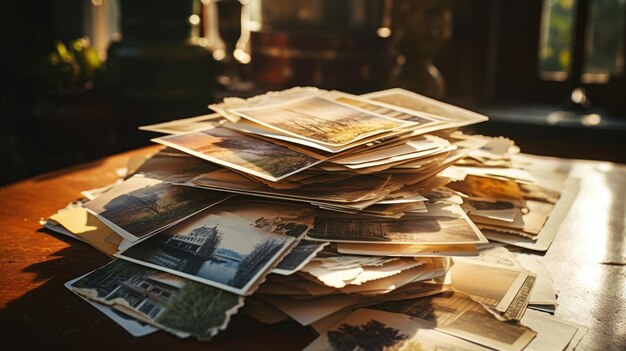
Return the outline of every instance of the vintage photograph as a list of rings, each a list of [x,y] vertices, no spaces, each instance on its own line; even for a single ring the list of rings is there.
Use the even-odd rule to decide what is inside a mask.
[[[141,130],[150,131],[159,133],[170,134],[178,134],[198,130],[208,129],[218,127],[223,117],[217,113],[188,118],[175,120],[168,122],[138,127]]]
[[[90,299],[109,305],[136,316],[152,324],[182,337],[191,335],[201,339],[209,339],[225,328],[230,318],[243,304],[243,298],[232,293],[173,275],[122,260],[117,260],[90,273],[71,284],[71,290]]]
[[[328,100],[320,97],[312,97],[285,103],[255,108],[233,109],[232,112],[259,124],[302,138],[308,139],[318,143],[338,146],[348,144],[370,136],[404,127],[415,125],[414,123],[395,119],[375,114]]]
[[[222,127],[176,135],[172,135],[154,139],[153,141],[182,151],[209,161],[272,181],[277,181],[321,162],[323,157],[316,158],[267,141],[256,138]]]
[[[232,196],[227,193],[170,184],[153,179],[138,176],[134,176],[94,199],[84,204],[85,209],[95,215],[125,239],[133,242],[157,232],[182,220],[200,211],[218,203]]]
[[[410,351],[435,350],[450,351],[455,350],[466,351],[489,350],[483,347],[437,331],[428,326],[416,321],[405,315],[370,309],[359,309],[348,316],[336,325],[332,327],[304,349],[306,351],[328,351],[379,350]]]
[[[315,219],[314,227],[308,232],[307,239],[316,240],[339,242],[394,244],[474,244],[487,241],[462,211],[443,210],[437,205],[428,205],[429,213],[421,215],[408,215],[397,219],[354,215],[329,212],[320,213]],[[455,205],[447,207],[451,209],[456,209]]]
[[[441,125],[446,128],[457,127],[472,124],[488,120],[488,117],[462,108],[423,96],[401,88],[395,88],[362,95],[361,97],[399,107],[430,114],[447,120]]]
[[[293,237],[269,232],[255,227],[246,219],[227,212],[214,213],[201,213],[175,226],[153,236],[117,254],[117,256],[147,266],[162,270],[242,295],[250,294],[255,283],[265,274],[269,273],[268,269],[294,241]]]
[[[449,291],[434,295],[416,299],[385,302],[369,308],[373,309],[404,314],[417,319],[428,322],[435,329],[497,350],[521,351],[537,334],[529,328],[517,323],[501,321],[494,316],[479,303],[473,300],[470,296],[458,292]]]

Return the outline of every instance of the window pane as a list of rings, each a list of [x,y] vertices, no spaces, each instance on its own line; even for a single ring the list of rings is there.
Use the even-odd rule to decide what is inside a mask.
[[[620,73],[622,68],[622,56],[621,52],[623,39],[623,24],[624,6],[625,0],[590,0],[589,16],[587,22],[587,29],[585,47],[585,63],[584,68],[583,81],[594,82],[607,80],[609,75],[613,73]]]
[[[572,27],[574,19],[574,9],[576,4],[576,0],[544,0],[544,6],[542,16],[542,27],[541,29],[539,66],[541,77],[545,79],[559,80],[563,80],[567,79],[571,64],[572,46]]]

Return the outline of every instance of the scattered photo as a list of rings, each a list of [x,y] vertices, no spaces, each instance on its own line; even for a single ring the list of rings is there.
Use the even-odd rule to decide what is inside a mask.
[[[178,222],[200,211],[218,203],[232,196],[226,193],[170,184],[157,180],[138,176],[134,176],[115,187],[83,205],[85,209],[95,215],[125,239],[131,242],[144,238]]]
[[[439,126],[442,128],[458,127],[481,122],[488,120],[488,117],[462,108],[433,99],[399,88],[395,88],[362,95],[361,97],[399,107],[430,114],[436,117],[441,117],[448,120]]]
[[[384,302],[378,305],[370,307],[372,309],[403,314],[427,323],[436,330],[494,349],[512,351],[521,351],[537,334],[529,328],[520,324],[502,321],[493,315],[480,304],[467,295],[451,291],[447,291],[436,295],[415,299]]]
[[[272,181],[278,181],[323,161],[322,157],[315,158],[310,155],[292,150],[286,147],[253,137],[222,127],[176,135],[167,136],[155,139],[153,141],[182,151],[218,164],[227,167]]]
[[[461,208],[456,205],[428,204],[428,214],[409,215],[396,219],[373,217],[327,212],[320,213],[315,219],[314,227],[307,235],[308,239],[336,242],[371,243],[388,244],[471,244],[486,242],[485,238],[471,221],[467,217]]]
[[[150,131],[159,133],[170,134],[178,134],[198,130],[203,130],[220,126],[220,120],[224,119],[220,114],[215,113],[212,114],[176,120],[168,122],[138,127],[141,130]]]
[[[395,119],[379,115],[332,101],[321,97],[311,97],[274,105],[255,108],[232,109],[232,112],[261,125],[278,130],[282,132],[319,143],[338,146],[348,144],[370,136],[401,128],[415,125],[414,123]]]
[[[369,309],[361,309],[354,312],[321,335],[312,343],[306,347],[304,351],[324,351],[381,350],[413,351],[418,350],[458,350],[462,351],[475,350],[489,350],[486,348],[440,332],[405,315]]]
[[[241,295],[248,295],[252,292],[256,282],[269,272],[269,268],[278,260],[295,239],[290,236],[272,233],[258,228],[246,219],[227,212],[216,213],[200,213],[177,225],[153,236],[116,255],[121,258],[226,290]]]
[[[194,336],[200,339],[208,339],[217,334],[219,330],[225,329],[231,316],[243,305],[243,298],[232,293],[163,272],[122,260],[117,260],[86,275],[71,284],[71,290],[94,301],[106,304],[172,333],[180,337]]]

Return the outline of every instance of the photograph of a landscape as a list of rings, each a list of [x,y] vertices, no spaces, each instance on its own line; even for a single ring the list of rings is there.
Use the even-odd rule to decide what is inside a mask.
[[[170,274],[122,260],[115,260],[109,264],[90,273],[71,284],[71,288],[77,293],[88,298],[139,316],[145,321],[180,336],[192,335],[200,339],[207,339],[215,335],[218,331],[226,328],[230,315],[234,314],[243,304],[243,298],[235,294],[213,287]]]
[[[277,181],[321,162],[322,158],[316,158],[267,141],[256,138],[222,127],[176,135],[171,135],[152,140],[157,142],[224,166],[273,181]]]
[[[269,232],[255,227],[246,219],[227,212],[201,213],[175,226],[157,234],[117,254],[117,256],[143,265],[162,270],[242,295],[250,294],[255,282],[265,274],[269,273],[268,269],[294,241],[293,237]]]
[[[255,108],[235,109],[231,111],[252,121],[280,131],[289,134],[323,144],[335,146],[342,146],[370,136],[415,124],[409,122],[385,117],[319,97],[312,97],[291,102]]]
[[[226,193],[165,183],[158,180],[138,176],[134,176],[115,187],[83,205],[85,209],[95,215],[126,239],[132,242],[176,223],[200,211],[218,203],[233,195]]]

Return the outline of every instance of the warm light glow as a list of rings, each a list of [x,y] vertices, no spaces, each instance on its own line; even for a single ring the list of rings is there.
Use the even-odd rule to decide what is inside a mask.
[[[602,121],[602,117],[600,115],[596,114],[589,114],[582,117],[581,123],[586,126],[595,126],[599,125]]]
[[[213,57],[216,61],[220,61],[225,58],[226,55],[224,50],[220,49],[217,49],[213,51]]]
[[[587,102],[587,98],[585,92],[582,88],[577,88],[572,91],[571,96],[571,101],[577,104],[583,105]]]
[[[245,64],[249,63],[251,59],[250,55],[245,52],[244,50],[240,49],[236,49],[234,52],[234,56],[240,63]]]
[[[386,27],[379,27],[377,31],[377,35],[380,37],[385,38],[389,37],[391,34],[391,29]]]
[[[193,25],[198,25],[200,22],[200,18],[199,16],[194,14],[189,17],[189,22]]]
[[[103,4],[103,0],[91,0],[92,5],[98,7],[96,6],[101,6]]]

